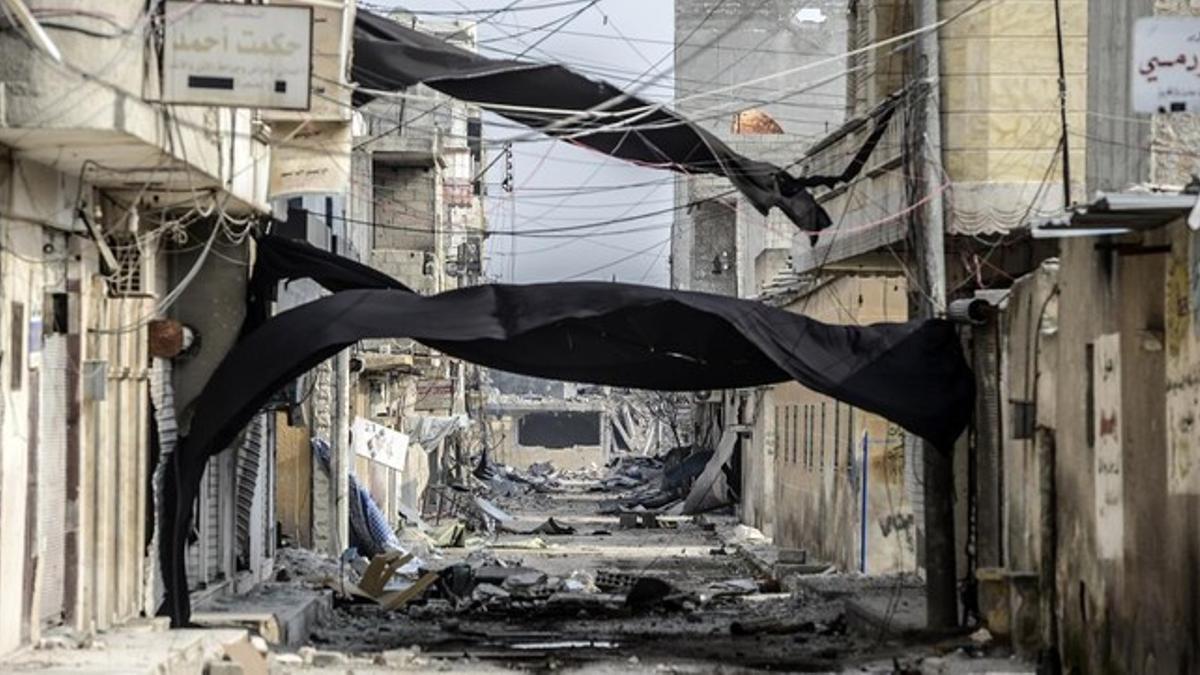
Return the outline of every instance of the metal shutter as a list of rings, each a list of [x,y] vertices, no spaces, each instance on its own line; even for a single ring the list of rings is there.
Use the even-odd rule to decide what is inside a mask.
[[[67,426],[64,422],[68,416],[67,382],[70,375],[66,335],[54,334],[45,336],[42,359],[41,404],[39,425],[40,449],[38,460],[38,520],[40,572],[40,619],[47,624],[57,624],[63,620],[65,572],[64,562],[66,515],[66,483]]]

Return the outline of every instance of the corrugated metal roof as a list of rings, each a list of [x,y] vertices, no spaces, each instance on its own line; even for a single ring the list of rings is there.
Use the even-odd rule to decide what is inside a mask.
[[[1073,236],[1104,236],[1159,228],[1185,217],[1196,205],[1198,196],[1193,194],[1153,192],[1120,192],[1116,193],[1098,193],[1091,203],[1076,206],[1066,215],[1031,222],[1031,230],[1034,238],[1051,238]]]

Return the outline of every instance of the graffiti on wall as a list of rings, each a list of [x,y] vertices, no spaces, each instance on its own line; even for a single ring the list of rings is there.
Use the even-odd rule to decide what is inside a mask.
[[[870,481],[872,490],[878,490],[883,500],[883,510],[877,520],[882,538],[894,538],[893,554],[898,561],[907,559],[915,553],[915,519],[906,492],[905,470],[907,461],[906,445],[907,433],[896,424],[888,424],[886,435],[882,440],[883,450],[876,464],[879,468]]]
[[[1115,333],[1099,336],[1095,342],[1093,367],[1095,407],[1095,442],[1094,465],[1095,493],[1095,515],[1098,556],[1104,559],[1116,559],[1122,555],[1124,529],[1123,506],[1123,483],[1121,403],[1120,366],[1120,334]]]
[[[915,523],[915,519],[913,513],[898,513],[891,514],[880,519],[879,523],[882,535],[887,538],[892,532],[898,532],[905,531],[911,538],[911,530]]]
[[[1189,245],[1173,246],[1167,269],[1165,305],[1166,309],[1164,337],[1166,350],[1166,412],[1168,493],[1173,494],[1200,494],[1200,425],[1196,416],[1200,410],[1200,365],[1197,361],[1196,333],[1200,326],[1197,314],[1200,310],[1200,246],[1196,245],[1196,234],[1188,233]]]

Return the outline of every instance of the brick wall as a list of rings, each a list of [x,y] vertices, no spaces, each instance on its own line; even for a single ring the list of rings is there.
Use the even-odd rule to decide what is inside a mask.
[[[435,200],[436,194],[436,171],[427,167],[392,166],[377,163],[374,167],[375,200],[374,209],[374,221],[376,225],[373,244],[375,249],[401,249],[423,251],[433,251],[435,247],[435,230],[438,220]]]

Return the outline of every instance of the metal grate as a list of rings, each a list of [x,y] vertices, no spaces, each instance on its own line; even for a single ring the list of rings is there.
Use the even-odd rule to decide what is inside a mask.
[[[112,232],[106,236],[107,242],[113,253],[118,265],[108,280],[108,292],[111,297],[120,297],[144,294],[144,261],[140,245],[135,234],[131,232]]]

